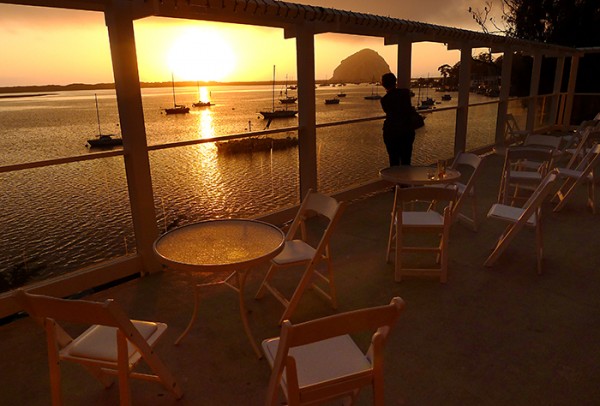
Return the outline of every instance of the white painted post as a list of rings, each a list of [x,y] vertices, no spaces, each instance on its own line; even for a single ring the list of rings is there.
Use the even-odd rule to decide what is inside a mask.
[[[299,161],[300,195],[301,200],[307,194],[309,189],[317,190],[317,165],[316,142],[316,117],[315,94],[315,68],[314,45],[314,36],[313,31],[302,26],[298,26],[296,41],[296,54],[298,78],[298,111],[299,124],[298,137],[299,141],[298,145]]]
[[[501,85],[497,113],[497,117],[495,139],[495,143],[496,147],[502,147],[505,143],[506,118],[508,110],[508,101],[510,94],[512,75],[512,66],[514,53],[512,49],[509,48],[504,51],[502,63]]]
[[[466,148],[466,140],[468,124],[468,113],[469,95],[471,79],[472,51],[470,46],[464,45],[466,46],[461,47],[461,54],[459,74],[459,90],[456,114],[455,135],[454,154],[456,155],[460,152],[464,152]]]
[[[135,44],[131,3],[118,1],[120,2],[108,2],[105,17],[108,30],[120,123],[123,140],[124,160],[137,251],[142,260],[145,271],[150,273],[161,270],[161,266],[156,259],[153,250],[153,242],[158,236],[151,177],[145,129]]]

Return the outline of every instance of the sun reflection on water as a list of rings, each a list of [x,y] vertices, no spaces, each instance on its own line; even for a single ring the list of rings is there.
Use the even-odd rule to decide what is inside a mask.
[[[209,138],[215,137],[215,130],[213,120],[213,115],[208,106],[197,112],[197,126],[198,136],[200,139]]]

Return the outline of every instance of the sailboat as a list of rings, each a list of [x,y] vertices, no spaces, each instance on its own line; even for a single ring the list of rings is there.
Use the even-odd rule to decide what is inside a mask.
[[[298,110],[292,109],[288,109],[288,104],[285,104],[285,109],[276,109],[275,106],[275,65],[273,65],[273,73],[272,96],[272,107],[271,111],[260,111],[260,113],[264,119],[285,118],[291,118],[296,116]]]
[[[280,98],[279,100],[281,104],[293,104],[297,101],[297,97],[288,95],[288,89],[289,89],[287,85],[287,74],[286,77],[285,90],[285,94],[284,98]]]
[[[378,89],[379,84],[377,82],[376,86],[372,86],[371,96],[365,96],[364,99],[369,100],[378,100],[382,98],[382,97],[379,93]],[[374,92],[374,87],[376,87],[377,88],[377,92]]]
[[[420,102],[420,106],[418,106],[418,108],[424,110],[424,109],[428,109],[435,104],[435,100],[433,98],[429,97],[428,98],[429,80],[429,74],[428,76],[428,80],[426,88],[425,99],[421,101]]]
[[[174,78],[172,74],[172,82],[173,102],[173,107],[171,108],[166,108],[164,109],[166,114],[168,115],[175,114],[185,114],[189,113],[190,109],[190,108],[184,105],[177,105],[175,97]]]
[[[199,101],[191,104],[194,107],[208,107],[214,105],[209,101],[202,101],[200,97],[200,87],[199,82],[197,83],[198,87]]]
[[[97,96],[95,93],[95,100],[97,117],[98,127],[98,136],[93,139],[88,139],[86,145],[91,148],[98,148],[118,146],[122,145],[122,138],[117,136],[116,134],[102,134],[101,130],[100,121],[99,110]]]

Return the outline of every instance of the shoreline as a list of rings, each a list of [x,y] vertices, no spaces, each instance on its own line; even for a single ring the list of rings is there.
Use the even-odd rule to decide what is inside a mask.
[[[10,93],[10,94],[23,93],[36,93],[27,96],[36,96],[38,92],[43,92],[47,94],[54,92],[65,91],[92,90],[108,90],[115,89],[114,83],[98,83],[94,84],[76,83],[65,85],[34,85],[12,86],[0,86],[0,95]],[[204,86],[234,86],[247,85],[251,86],[260,85],[273,85],[273,81],[236,81],[230,82],[208,81],[179,81],[173,83],[177,87]],[[174,85],[170,80],[165,82],[140,82],[140,88],[154,88],[171,87]],[[297,81],[276,80],[274,84],[278,86],[289,85],[297,85]],[[342,83],[331,83],[327,80],[315,80],[315,85],[337,85]],[[355,82],[346,82],[350,84]],[[8,96],[0,96],[1,98]]]
[[[16,94],[4,95],[0,94],[0,99],[13,98],[35,97],[53,95],[56,93],[37,93],[33,94],[27,93],[25,94]],[[16,92],[12,92],[10,93],[14,93]]]

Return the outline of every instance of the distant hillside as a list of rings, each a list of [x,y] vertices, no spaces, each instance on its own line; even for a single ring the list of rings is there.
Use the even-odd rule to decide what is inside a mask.
[[[391,71],[387,62],[377,52],[370,49],[364,49],[356,53],[341,61],[340,65],[334,70],[333,76],[329,82],[338,83],[344,82],[357,83],[379,81],[382,75]]]
[[[85,90],[114,89],[115,87],[114,83],[102,83],[94,84],[74,83],[67,85],[36,85],[26,86],[0,87],[0,94],[5,93],[25,93],[48,92],[64,91]],[[272,82],[268,81],[254,82],[201,82],[198,83],[203,86],[234,85],[254,84],[259,85],[271,84]],[[172,87],[172,82],[141,82],[139,87],[143,88]],[[175,86],[178,87],[197,86],[198,82],[183,81],[179,82],[175,82]],[[281,84],[286,83],[282,81]]]

